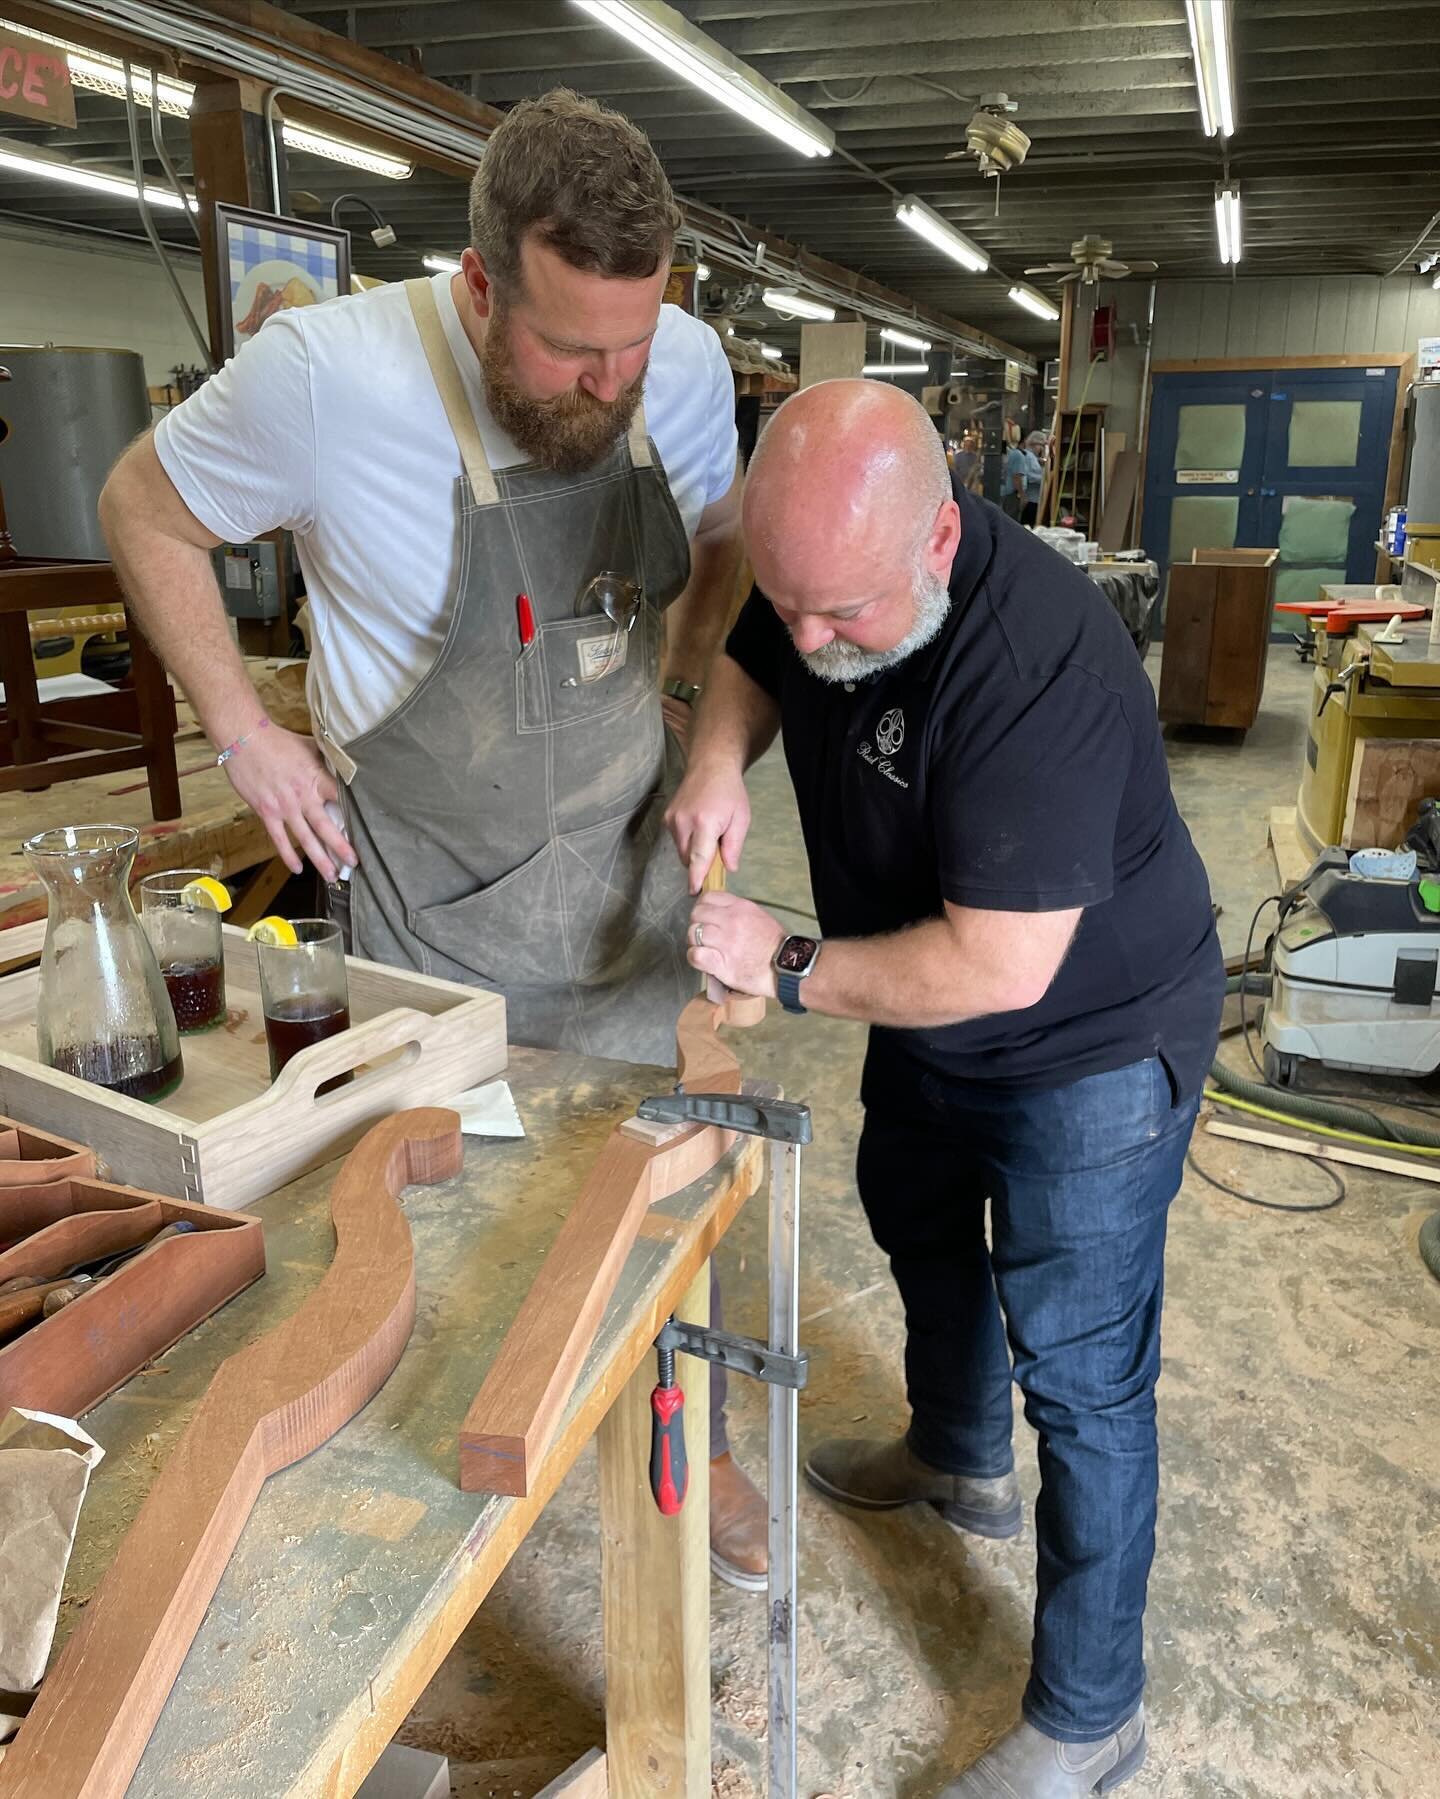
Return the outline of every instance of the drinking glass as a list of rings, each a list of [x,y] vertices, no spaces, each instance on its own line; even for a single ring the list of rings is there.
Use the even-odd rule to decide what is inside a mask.
[[[350,1022],[347,973],[341,931],[332,920],[314,918],[291,921],[297,941],[293,944],[273,944],[257,941],[261,995],[272,1081],[297,1052],[348,1029]],[[347,1079],[348,1075],[319,1089],[323,1092]]]
[[[213,907],[186,897],[185,887],[206,873],[202,870],[170,870],[146,876],[140,884],[142,922],[154,949],[181,1035],[211,1030],[225,1021],[226,1009],[221,912]]]

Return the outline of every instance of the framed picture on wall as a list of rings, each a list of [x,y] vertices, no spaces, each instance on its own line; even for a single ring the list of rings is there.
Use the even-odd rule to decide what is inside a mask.
[[[216,257],[222,317],[222,356],[227,361],[276,312],[319,303],[350,292],[350,243],[348,231],[219,202],[214,207]]]

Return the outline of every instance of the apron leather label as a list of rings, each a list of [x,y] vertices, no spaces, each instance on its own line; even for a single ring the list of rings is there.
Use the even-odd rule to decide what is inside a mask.
[[[623,668],[627,659],[629,636],[625,631],[611,630],[602,635],[577,640],[576,648],[579,665],[579,680],[586,684],[597,681]]]

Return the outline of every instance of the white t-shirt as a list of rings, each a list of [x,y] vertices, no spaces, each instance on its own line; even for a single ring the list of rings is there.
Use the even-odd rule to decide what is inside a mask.
[[[281,526],[294,532],[313,617],[310,701],[342,746],[379,722],[416,686],[438,655],[459,552],[455,484],[461,469],[458,449],[421,346],[405,289],[397,284],[273,316],[236,357],[156,426],[155,445],[163,467],[196,519],[225,542],[243,542]],[[710,327],[672,305],[663,305],[643,389],[646,419],[688,534],[693,535],[702,510],[727,492],[734,478],[737,448],[732,375],[718,337]],[[489,415],[477,356],[464,333],[445,273],[431,280],[440,315],[493,468],[512,466],[525,458]]]

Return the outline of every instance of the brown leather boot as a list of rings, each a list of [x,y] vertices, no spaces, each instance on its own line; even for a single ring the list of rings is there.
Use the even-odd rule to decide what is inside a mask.
[[[766,1591],[768,1556],[768,1508],[761,1493],[728,1451],[710,1462],[710,1532],[712,1572],[721,1580],[742,1591],[759,1593]]]
[[[815,1446],[804,1461],[804,1472],[810,1483],[826,1496],[866,1510],[889,1510],[916,1503],[929,1503],[953,1528],[992,1538],[1007,1539],[1020,1532],[1022,1511],[1019,1486],[1013,1473],[986,1479],[946,1474],[917,1458],[903,1437],[885,1442],[833,1438]]]

